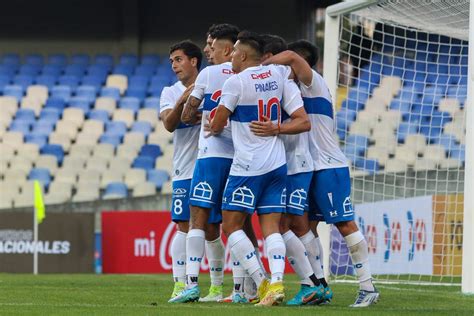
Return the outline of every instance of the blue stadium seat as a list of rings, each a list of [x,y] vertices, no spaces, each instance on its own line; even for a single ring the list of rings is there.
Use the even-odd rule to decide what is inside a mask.
[[[72,92],[74,92],[79,84],[80,80],[78,76],[72,75],[63,75],[58,78],[58,81],[59,85],[69,86],[70,87]]]
[[[49,89],[47,90],[51,90],[56,83],[56,76],[43,74],[37,77],[36,78],[36,84],[45,86]]]
[[[120,98],[120,91],[118,88],[110,87],[104,87],[101,89],[100,96],[105,97],[109,97],[115,99],[117,102]]]
[[[430,120],[430,122],[432,126],[437,127],[442,127],[447,123],[453,120],[448,112],[440,112],[436,111],[431,115]]]
[[[15,120],[21,120],[30,122],[34,122],[36,119],[35,113],[34,110],[31,109],[19,108],[15,114]]]
[[[31,169],[28,175],[28,180],[37,180],[43,184],[46,188],[48,188],[50,183],[51,183],[51,177],[50,170],[45,168],[34,168],[32,169]]]
[[[101,77],[104,82],[109,72],[109,69],[107,65],[97,64],[95,64],[90,66],[87,69],[87,74],[90,75],[97,76]]]
[[[27,121],[19,120],[15,120],[10,123],[8,130],[14,132],[20,132],[24,135],[25,135],[29,134],[32,123]]]
[[[69,86],[65,85],[56,85],[58,86],[54,86],[51,90],[51,97],[56,98],[63,99],[66,103],[71,98],[72,90],[73,89]]]
[[[98,75],[87,75],[82,78],[82,85],[86,86],[90,86],[94,87],[96,91],[100,91],[101,88],[104,83],[104,80],[102,76]]]
[[[412,106],[411,113],[413,113],[423,115],[431,115],[433,114],[435,110],[435,106],[433,104],[429,104],[414,103]]]
[[[117,64],[119,65],[115,66],[112,72],[114,74],[119,74],[124,75],[128,77],[132,75],[134,71],[134,67],[133,65],[125,64]]]
[[[40,113],[40,120],[47,120],[55,122],[59,120],[61,116],[62,111],[58,110],[57,108],[51,107],[46,107],[42,109]]]
[[[99,139],[99,143],[104,143],[114,145],[112,146],[116,147],[121,144],[122,140],[122,136],[121,135],[116,133],[112,133],[106,132],[106,133],[101,135]]]
[[[16,70],[16,66],[12,65],[7,65],[3,64],[5,65],[0,65],[0,75],[6,76],[10,78],[11,77],[15,75],[17,68]]]
[[[159,110],[160,106],[160,99],[156,97],[149,97],[144,100],[144,108],[150,108],[154,109]]]
[[[97,87],[90,85],[80,85],[76,90],[76,96],[81,97],[85,97],[89,99],[94,99],[96,98],[98,89],[95,88]]]
[[[92,102],[90,98],[82,97],[71,97],[69,100],[69,107],[78,108],[82,109],[84,113],[85,114],[87,114],[89,112],[91,105]]]
[[[127,65],[131,65],[135,67],[138,63],[138,57],[134,54],[122,54],[119,59],[119,64]]]
[[[31,134],[31,133],[25,136],[25,142],[28,143],[32,143],[36,144],[40,148],[46,144],[48,140],[48,136],[44,135],[39,135]]]
[[[145,87],[135,87],[133,88],[129,87],[126,92],[126,96],[129,97],[131,97],[139,99],[140,103],[145,99],[147,95],[147,91]]]
[[[5,85],[3,91],[3,95],[15,97],[18,101],[21,101],[22,98],[24,93],[24,89],[19,85]]]
[[[54,76],[55,78],[60,76],[63,70],[63,67],[59,65],[55,65],[47,64],[48,65],[44,65],[41,72],[42,75],[47,75]]]
[[[397,131],[397,138],[399,143],[404,143],[406,136],[411,135],[409,134],[414,134],[418,133],[418,125],[416,125],[409,123],[403,123],[403,122],[399,124]]]
[[[43,131],[47,131],[51,132],[55,129],[54,128],[56,121],[54,121],[46,119],[38,119],[32,126],[33,132],[38,131],[40,131],[40,133]]]
[[[455,159],[459,159],[460,161],[465,162],[465,147],[464,145],[460,145],[454,148],[451,148],[450,153],[450,157]]]
[[[120,108],[133,110],[135,114],[139,109],[140,107],[140,101],[138,98],[132,97],[123,97],[119,102],[118,106]]]
[[[151,65],[140,65],[136,67],[135,70],[134,74],[136,75],[140,75],[150,77],[154,75],[155,71],[155,67]]]
[[[45,136],[47,139],[51,133],[52,133],[54,129],[54,125],[49,124],[39,125],[35,124],[32,129],[31,134],[39,136]]]
[[[106,133],[112,135],[112,134],[117,135],[119,135],[123,137],[126,133],[127,131],[127,127],[125,122],[119,121],[111,121],[106,124]]]
[[[38,65],[42,66],[44,62],[44,59],[42,55],[37,53],[32,53],[34,54],[29,54],[25,56],[24,63],[30,65]]]
[[[76,64],[85,65],[87,66],[90,62],[90,56],[86,54],[73,54],[71,58],[71,64]]]
[[[61,97],[51,97],[46,100],[45,108],[51,108],[59,110],[61,112],[62,112],[66,105],[66,101]]]
[[[112,182],[107,185],[104,193],[103,198],[107,198],[107,196],[112,196],[116,198],[126,198],[128,195],[128,190],[126,184],[125,184],[121,182]]]
[[[145,54],[147,55],[143,55],[141,59],[141,64],[146,65],[151,65],[156,66],[159,64],[160,60],[160,59],[159,55],[153,54]]]
[[[64,157],[64,151],[61,145],[57,144],[47,144],[43,146],[42,146],[40,150],[40,153],[46,155],[54,155],[57,159],[59,165],[63,165],[62,164]]]
[[[408,112],[409,113],[404,113],[402,116],[402,120],[403,122],[407,122],[413,125],[418,126],[422,123],[423,117],[421,114],[416,113],[412,113]]]
[[[171,178],[166,170],[158,169],[149,169],[151,170],[147,170],[147,181],[155,184],[156,188],[161,189],[164,183],[168,181]]]
[[[346,144],[342,149],[346,157],[353,163],[355,163],[356,160],[360,158],[362,158],[363,152],[360,151],[356,146],[348,145]]]
[[[350,110],[357,111],[361,110],[364,108],[364,104],[355,100],[347,99],[343,101],[341,105],[341,108]]]
[[[74,77],[82,78],[84,75],[86,71],[86,65],[82,64],[70,64],[65,67],[64,72],[65,75],[76,76]]]
[[[151,144],[145,144],[147,145],[143,145],[139,153],[139,156],[147,156],[152,158],[154,160],[153,161],[158,157],[162,155],[162,153],[161,149],[159,145]]]
[[[421,126],[419,130],[420,134],[424,134],[427,139],[429,143],[431,143],[436,142],[439,138],[442,132],[442,128],[441,127],[427,126]]]
[[[366,171],[370,174],[373,174],[377,172],[380,168],[378,161],[374,159],[368,159],[360,158],[355,160],[355,168]]]
[[[68,60],[66,55],[64,54],[52,54],[48,56],[48,64],[53,65],[55,65],[63,67],[66,65],[67,65]]]
[[[10,84],[11,82],[11,77],[7,75],[1,75],[0,73],[0,89],[1,89],[0,91],[3,91],[3,87]]]
[[[42,68],[42,66],[40,65],[32,65],[24,64],[20,66],[18,74],[37,76],[39,74]]]
[[[88,115],[88,118],[94,120],[102,121],[104,124],[104,125],[108,123],[109,121],[109,113],[105,110],[99,110],[95,109],[91,111],[90,111]]]
[[[390,104],[389,108],[392,110],[397,110],[403,113],[409,113],[411,109],[411,104],[409,101],[398,99],[393,99]]]
[[[132,168],[138,168],[148,170],[153,169],[155,164],[155,159],[149,156],[139,156],[135,158],[132,164]]]
[[[34,126],[38,125],[39,126],[51,126],[53,129],[54,130],[56,123],[58,120],[51,117],[46,117],[38,119],[34,125]]]
[[[134,132],[139,132],[145,135],[146,138],[150,133],[151,133],[153,129],[150,123],[149,122],[141,121],[138,121],[134,122],[131,128],[131,131]]]
[[[367,149],[369,142],[369,138],[365,136],[360,135],[356,135],[352,134],[354,135],[348,135],[346,139],[346,145],[350,146],[354,146],[359,149],[359,152],[365,152],[366,148]]]
[[[128,89],[133,88],[144,88],[146,89],[150,80],[148,76],[140,75],[134,75],[130,77],[128,83]]]
[[[98,65],[103,65],[107,67],[107,69],[111,69],[114,63],[114,58],[109,54],[97,54],[94,59],[94,63]]]
[[[21,59],[19,55],[20,54],[12,53],[7,53],[9,54],[4,54],[1,61],[3,64],[14,65],[20,65],[21,63]]]
[[[447,134],[441,134],[439,138],[435,140],[434,144],[438,144],[442,146],[448,151],[452,149],[456,149],[458,146],[458,144],[455,136]]]
[[[350,125],[356,118],[357,113],[355,110],[351,110],[346,108],[341,108],[341,110],[336,113],[336,121],[337,129],[347,131],[347,129]]]
[[[21,86],[25,92],[28,87],[28,86],[32,85],[34,81],[34,77],[30,75],[16,75],[13,80],[13,84]]]

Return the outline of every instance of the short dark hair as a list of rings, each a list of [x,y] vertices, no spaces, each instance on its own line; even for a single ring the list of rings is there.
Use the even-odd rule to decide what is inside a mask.
[[[209,33],[209,36],[214,39],[226,39],[234,43],[237,41],[237,37],[240,31],[238,27],[234,25],[225,23],[223,24],[219,24],[214,26],[213,30]]]
[[[210,36],[210,35],[213,31],[217,25],[216,24],[212,24],[209,28],[207,32],[206,33],[206,37],[209,36]]]
[[[263,55],[265,43],[262,37],[258,34],[254,32],[248,31],[243,31],[239,33],[237,38],[241,43],[249,46],[254,50],[260,55]]]
[[[189,40],[185,40],[175,44],[170,47],[169,52],[170,56],[174,51],[178,50],[182,50],[185,55],[189,58],[197,58],[197,67],[198,71],[200,69],[203,56],[201,50],[196,44]]]
[[[289,49],[301,55],[307,62],[310,66],[310,67],[314,67],[318,61],[319,57],[319,50],[317,46],[313,44],[306,40],[300,40],[293,42],[288,45],[288,49]]]
[[[265,43],[263,51],[264,51],[264,54],[269,53],[273,53],[271,54],[275,55],[284,51],[288,49],[288,46],[285,40],[281,37],[277,35],[269,34],[263,34],[262,37]]]

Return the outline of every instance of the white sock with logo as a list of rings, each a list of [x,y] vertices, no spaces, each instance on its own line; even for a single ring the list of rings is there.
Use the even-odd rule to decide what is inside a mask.
[[[286,249],[286,254],[289,262],[298,276],[300,277],[301,283],[306,285],[313,286],[313,282],[308,278],[313,274],[313,270],[311,265],[308,259],[308,256],[305,247],[301,241],[291,230],[290,230],[283,234],[283,239],[285,243]]]
[[[252,278],[254,280],[258,287],[265,278],[265,273],[261,268],[256,255],[255,250],[250,240],[244,232],[243,230],[238,230],[229,235],[228,242],[231,252],[240,263],[245,270]]]
[[[285,262],[286,248],[281,233],[275,233],[268,236],[265,240],[265,244],[267,252],[267,257],[269,261],[270,270],[271,274],[271,283],[282,282],[285,266]]]
[[[368,291],[374,291],[374,287],[372,283],[372,277],[370,269],[369,259],[368,254],[368,248],[367,243],[363,235],[360,231],[357,231],[345,237],[344,238],[349,249],[350,254],[354,268],[359,280],[360,284],[360,289]]]
[[[304,246],[307,252],[309,261],[311,265],[313,271],[315,276],[319,279],[324,277],[322,266],[322,259],[319,238],[316,238],[311,230],[306,234],[299,238]]]
[[[233,253],[231,252],[232,269],[234,288],[234,292],[242,293],[244,290],[244,281],[246,274],[245,270],[240,263]]]
[[[224,262],[225,250],[224,245],[220,237],[213,241],[205,241],[205,250],[209,266],[210,276],[211,280],[211,284],[219,286],[223,284],[224,270]]]
[[[172,240],[171,244],[170,249],[172,260],[172,266],[173,278],[175,282],[179,282],[186,283],[186,238],[187,234],[181,231],[177,231]]]
[[[186,264],[186,269],[187,287],[190,288],[194,287],[198,285],[198,278],[201,264],[205,249],[205,234],[204,230],[196,229],[190,229],[187,235],[186,244],[186,253],[187,257]]]

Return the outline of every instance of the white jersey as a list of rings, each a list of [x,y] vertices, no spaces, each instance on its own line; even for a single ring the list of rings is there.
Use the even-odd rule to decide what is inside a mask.
[[[339,147],[335,137],[336,127],[333,107],[329,90],[323,78],[316,71],[312,70],[313,75],[311,84],[307,86],[300,82],[300,89],[302,93],[305,109],[311,121],[311,131],[309,132],[310,152],[314,162],[314,171],[333,168],[348,167],[347,159]]]
[[[300,134],[290,135],[285,135],[281,134],[280,136],[284,143],[286,154],[287,166],[288,170],[286,174],[291,175],[306,172],[312,172],[314,169],[313,161],[309,151],[309,132],[305,132]],[[297,94],[301,94],[300,90],[293,80],[289,80],[288,88],[292,90],[291,95]],[[291,120],[288,114],[283,110],[282,117],[282,122]]]
[[[200,125],[188,125],[180,123],[174,132],[173,137],[174,148],[173,163],[173,181],[178,180],[184,180],[192,178],[194,170],[195,161],[197,157]],[[179,80],[173,85],[169,87],[165,87],[162,92],[160,98],[160,113],[169,109],[173,109],[186,88]]]
[[[249,123],[258,120],[263,116],[270,117],[274,124],[281,122],[281,108],[290,115],[299,108],[303,106],[300,93],[289,94],[294,90],[288,88],[289,81],[274,65],[264,66],[249,67],[242,72],[231,77],[225,82],[222,93],[221,103],[232,112],[231,117],[232,136],[235,152],[230,174],[236,176],[257,176],[273,171],[286,163],[285,150],[282,139],[276,136],[270,137],[259,137],[250,132]]]
[[[205,137],[204,124],[208,123],[208,118],[212,119],[219,104],[224,83],[233,74],[231,62],[227,62],[219,65],[208,66],[200,72],[196,80],[194,89],[191,95],[203,101],[203,113],[201,125],[201,129],[199,139],[199,146],[198,159],[212,157],[219,157],[232,159],[234,155],[234,149],[232,141],[231,130],[229,122],[220,135],[213,137]]]

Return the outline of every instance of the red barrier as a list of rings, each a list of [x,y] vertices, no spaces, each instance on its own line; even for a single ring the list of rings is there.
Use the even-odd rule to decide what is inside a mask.
[[[170,247],[172,239],[176,231],[176,225],[171,222],[171,217],[169,212],[162,211],[158,212],[144,211],[107,211],[102,213],[102,227],[103,273],[170,273],[172,268],[172,262],[170,254]],[[258,221],[258,217],[255,214],[253,218],[254,229],[258,240],[260,253],[262,254],[264,264],[268,269],[268,264],[263,249],[263,239]],[[226,271],[230,271],[230,257],[229,250],[226,246]],[[204,259],[202,263],[202,271],[208,271],[207,261]],[[292,272],[291,268],[287,262],[286,269],[288,272]]]

